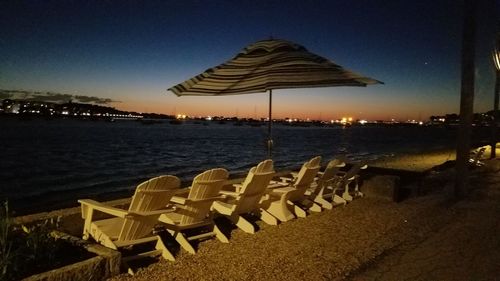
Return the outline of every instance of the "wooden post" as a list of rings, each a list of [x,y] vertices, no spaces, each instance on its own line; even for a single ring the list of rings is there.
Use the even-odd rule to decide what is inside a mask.
[[[470,148],[473,117],[474,85],[474,77],[475,67],[474,63],[475,47],[475,36],[476,0],[465,0],[464,11],[463,36],[462,41],[461,95],[460,106],[460,125],[457,136],[456,161],[456,173],[454,193],[455,199],[459,199],[464,197],[466,193],[468,184],[468,162],[470,155]]]
[[[494,65],[496,69],[496,82],[494,92],[494,102],[492,119],[491,126],[492,135],[491,136],[491,151],[490,158],[492,159],[496,158],[496,150],[497,136],[498,132],[497,125],[500,117],[498,113],[499,107],[499,102],[500,80],[500,32],[497,36],[496,47],[493,53],[493,57]]]
[[[272,156],[272,149],[273,145],[272,134],[272,89],[270,89],[269,92],[269,112],[268,119],[269,117],[268,124],[268,139],[267,143],[268,149],[268,156],[271,160]]]
[[[496,74],[496,82],[495,86],[493,114],[492,118],[492,122],[491,127],[492,125],[491,147],[491,151],[490,158],[492,159],[496,158],[496,147],[498,131],[497,125],[500,117],[498,113],[499,111],[499,102],[500,80],[500,69],[497,69]]]

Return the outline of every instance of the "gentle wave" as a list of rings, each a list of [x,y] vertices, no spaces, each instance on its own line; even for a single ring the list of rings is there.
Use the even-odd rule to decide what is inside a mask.
[[[208,127],[201,124],[187,123],[179,126],[164,123],[146,126],[134,121],[114,122],[71,120],[39,120],[23,121],[5,118],[0,120],[0,145],[2,149],[0,167],[0,198],[9,198],[15,210],[31,209],[35,206],[85,197],[95,197],[101,194],[133,190],[141,181],[163,174],[174,174],[187,181],[204,170],[216,167],[224,167],[234,174],[242,174],[255,164],[267,158],[267,127],[234,126],[230,123],[223,125],[212,123]],[[414,153],[431,149],[454,147],[456,131],[443,128],[429,127],[353,127],[349,128],[295,127],[276,125],[273,130],[274,145],[273,158],[277,170],[298,166],[313,156],[322,154],[324,162],[339,154],[345,154],[351,161],[370,160],[385,156],[406,153]]]

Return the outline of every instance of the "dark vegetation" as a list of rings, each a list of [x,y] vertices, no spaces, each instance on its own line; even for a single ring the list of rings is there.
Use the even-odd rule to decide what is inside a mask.
[[[91,256],[87,251],[72,245],[61,239],[57,239],[51,235],[52,230],[58,227],[58,220],[49,220],[29,226],[13,224],[12,220],[9,214],[8,203],[4,202],[0,209],[0,280],[18,280],[32,275],[61,267],[87,258]]]

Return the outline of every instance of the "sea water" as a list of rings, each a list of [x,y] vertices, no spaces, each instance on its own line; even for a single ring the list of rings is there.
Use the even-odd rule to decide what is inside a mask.
[[[139,183],[152,177],[168,174],[176,175],[185,181],[192,179],[195,175],[207,169],[221,167],[228,169],[232,175],[245,174],[250,167],[267,158],[267,127],[235,126],[231,123],[221,124],[214,122],[186,122],[181,125],[173,125],[166,121],[159,124],[146,125],[132,121],[111,122],[64,119],[49,120],[37,119],[25,121],[14,118],[0,118],[0,200],[8,199],[12,208],[19,213],[76,204],[77,198],[98,198],[104,194],[132,192]],[[414,126],[355,126],[346,128],[338,127],[294,127],[277,124],[273,128],[274,149],[272,158],[277,171],[299,165],[314,156],[321,155],[324,162],[340,154],[346,155],[350,161],[371,160],[381,157],[406,153],[415,153],[432,149],[454,148],[457,130],[438,127]]]

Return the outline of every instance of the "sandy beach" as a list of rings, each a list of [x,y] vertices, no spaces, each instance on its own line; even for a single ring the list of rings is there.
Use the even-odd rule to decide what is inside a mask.
[[[312,214],[307,217],[272,226],[256,221],[259,230],[253,236],[231,226],[223,217],[217,219],[230,237],[230,244],[224,244],[214,239],[202,241],[196,245],[198,252],[194,256],[180,249],[178,244],[167,236],[166,242],[176,257],[175,262],[158,259],[147,265],[136,266],[136,275],[122,274],[109,280],[472,280],[494,280],[500,271],[500,223],[498,219],[500,212],[500,160],[485,160],[486,165],[472,169],[470,188],[471,192],[467,199],[456,203],[450,203],[448,194],[452,185],[453,169],[430,170],[454,158],[453,150],[386,158],[369,164],[373,167],[388,168],[426,173],[417,185],[425,185],[426,195],[410,198],[398,203],[375,197],[358,198],[346,206]],[[67,216],[62,222],[62,229],[78,236],[82,224],[77,207],[58,212]],[[54,216],[55,212],[40,215],[46,217]]]

